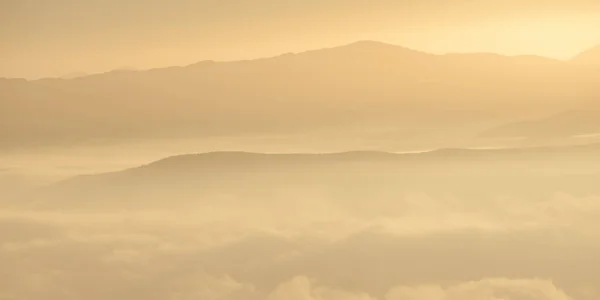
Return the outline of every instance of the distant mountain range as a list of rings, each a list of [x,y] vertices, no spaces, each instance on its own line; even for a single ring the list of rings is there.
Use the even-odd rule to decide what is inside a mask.
[[[453,145],[456,141],[473,138],[490,129],[510,123],[540,118],[572,109],[598,108],[600,96],[600,72],[592,68],[583,68],[578,64],[534,56],[511,57],[486,53],[435,55],[377,42],[365,41],[344,46],[247,61],[225,62],[206,61],[186,66],[139,71],[123,70],[69,79],[46,79],[31,81],[15,79],[0,79],[0,147],[11,147],[83,142],[92,139],[227,136],[308,133],[325,131],[361,135],[363,131],[386,133],[392,139],[415,143],[422,142],[440,146]]]
[[[515,198],[522,197],[533,200],[538,198],[553,197],[558,193],[586,195],[600,192],[600,144],[582,146],[486,150],[446,149],[422,153],[402,154],[362,151],[327,154],[264,154],[240,152],[218,152],[170,157],[147,165],[118,172],[76,177],[40,190],[27,201],[32,207],[42,209],[105,209],[109,210],[134,209],[164,209],[199,208],[230,203],[261,207],[300,200],[305,197],[349,204],[368,204],[384,208],[386,202],[402,201],[406,195],[418,193],[442,197],[456,197],[477,203],[485,199],[504,196]]]

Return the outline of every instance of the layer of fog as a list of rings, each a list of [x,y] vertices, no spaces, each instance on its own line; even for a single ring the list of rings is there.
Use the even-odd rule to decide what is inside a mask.
[[[16,203],[30,198],[4,198],[0,210],[0,299],[91,299],[332,300],[596,300],[600,295],[600,202],[600,190],[594,182],[600,162],[595,156],[596,147],[526,152],[466,152],[450,150],[416,159],[402,160],[375,153],[360,153],[326,156],[315,161],[304,156],[261,156],[235,153],[177,157],[124,172],[88,177],[53,186],[61,192],[43,202]],[[116,153],[107,151],[95,157],[71,156],[59,151],[27,161],[32,153],[13,153],[4,174],[16,174],[16,168],[25,176],[39,164],[46,163],[47,170],[37,170],[56,179],[86,170],[90,173],[118,170],[154,160],[155,153],[173,151],[156,149],[119,161]],[[128,194],[132,189],[141,192],[139,200]],[[5,186],[17,189],[17,177]],[[56,168],[62,164],[80,168]],[[99,185],[85,185],[87,179]]]
[[[378,217],[328,206],[321,200],[307,195],[289,195],[291,205],[284,207],[254,208],[250,205],[211,207],[197,211],[76,212],[4,210],[0,213],[0,259],[3,267],[0,271],[0,295],[5,299],[218,299],[353,299],[478,300],[485,299],[578,300],[597,299],[600,274],[596,267],[600,262],[600,223],[600,202],[598,197],[576,197],[558,194],[542,202],[532,202],[527,199],[502,199],[468,211],[453,201],[420,195],[401,200],[403,213],[396,217]]]

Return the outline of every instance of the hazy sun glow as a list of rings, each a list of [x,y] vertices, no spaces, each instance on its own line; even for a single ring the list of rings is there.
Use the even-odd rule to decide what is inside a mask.
[[[476,26],[468,25],[441,27],[434,27],[384,34],[382,38],[401,45],[405,45],[417,49],[434,53],[459,52],[463,53],[474,52],[490,52],[508,55],[537,55],[560,59],[569,59],[578,54],[583,50],[591,47],[600,43],[600,35],[590,32],[589,28],[600,28],[600,12],[595,18],[573,19],[548,18],[536,19],[515,19],[508,22],[482,22]],[[393,38],[394,34],[402,38]]]
[[[418,1],[398,1],[382,0],[349,2],[338,0],[319,1],[313,0],[257,1],[231,0],[223,4],[206,0],[195,1],[177,0],[171,2],[134,0],[46,1],[35,0],[23,1],[0,0],[0,34],[4,42],[0,59],[0,76],[36,78],[50,76],[61,76],[76,72],[94,73],[127,67],[144,69],[188,64],[203,60],[230,60],[249,59],[346,44],[359,40],[377,40],[433,53],[458,52],[493,52],[510,55],[528,54],[567,59],[600,42],[600,2],[594,0],[508,1],[456,1],[440,0]]]
[[[600,0],[0,0],[0,300],[598,300],[600,291]]]

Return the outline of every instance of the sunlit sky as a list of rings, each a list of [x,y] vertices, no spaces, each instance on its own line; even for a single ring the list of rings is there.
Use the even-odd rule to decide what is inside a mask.
[[[345,44],[360,40],[376,40],[434,53],[459,52],[494,52],[507,55],[532,54],[567,59],[588,48],[600,44],[600,0],[315,0],[61,0],[0,0],[0,76],[32,78],[62,76],[77,72],[93,73],[122,68],[148,68],[188,64],[202,60],[228,60],[247,59]]]

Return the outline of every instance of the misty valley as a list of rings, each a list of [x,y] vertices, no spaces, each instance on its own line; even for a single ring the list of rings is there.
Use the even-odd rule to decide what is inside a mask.
[[[364,41],[349,45],[255,60],[224,62],[205,61],[187,66],[138,71],[124,70],[68,78],[0,79],[0,300],[48,299],[213,300],[600,300],[600,70],[596,61],[600,53],[592,48],[569,62],[536,56],[509,56],[481,53],[435,55],[378,42]]]

